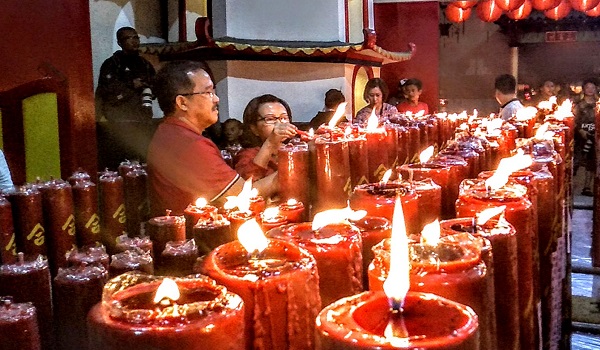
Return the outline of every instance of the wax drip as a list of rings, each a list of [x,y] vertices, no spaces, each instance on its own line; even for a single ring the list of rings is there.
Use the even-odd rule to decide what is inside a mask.
[[[5,308],[5,309],[9,309],[13,302],[13,297],[11,296],[2,296],[4,297],[0,297],[0,300],[2,304]]]

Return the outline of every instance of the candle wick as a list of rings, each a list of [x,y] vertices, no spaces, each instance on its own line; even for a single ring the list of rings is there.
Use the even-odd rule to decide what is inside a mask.
[[[23,252],[19,252],[18,255],[18,261],[19,265],[22,265],[24,262],[24,254]]]
[[[390,309],[391,309],[393,315],[398,315],[402,314],[403,310],[404,303],[404,299],[392,297],[393,298],[389,298]]]

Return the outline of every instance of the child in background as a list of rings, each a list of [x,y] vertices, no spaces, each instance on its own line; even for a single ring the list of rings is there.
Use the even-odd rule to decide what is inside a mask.
[[[219,145],[223,158],[227,161],[229,165],[233,167],[233,160],[236,156],[238,152],[242,149],[241,142],[241,137],[243,133],[243,126],[242,122],[236,119],[230,118],[223,122],[222,127],[222,139]]]
[[[411,112],[413,114],[423,111],[425,115],[429,114],[429,108],[427,104],[418,100],[422,92],[422,83],[419,79],[411,78],[406,81],[403,85],[403,89],[407,98],[407,100],[400,102],[397,106],[398,111],[401,113]]]

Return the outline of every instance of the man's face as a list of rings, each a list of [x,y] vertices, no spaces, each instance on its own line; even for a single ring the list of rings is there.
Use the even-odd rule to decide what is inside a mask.
[[[187,109],[187,115],[195,124],[203,130],[218,121],[218,107],[219,99],[215,92],[213,83],[209,75],[203,70],[193,72],[189,72],[188,75],[194,84],[194,89],[188,93],[186,97],[187,101],[186,105]]]
[[[119,46],[126,52],[135,52],[139,49],[140,41],[138,34],[135,30],[124,30],[119,40]]]

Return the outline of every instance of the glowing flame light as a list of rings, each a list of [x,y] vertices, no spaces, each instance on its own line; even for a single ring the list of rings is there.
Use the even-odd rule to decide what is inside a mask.
[[[268,247],[268,243],[269,243],[256,219],[251,219],[251,220],[244,222],[239,228],[237,233],[238,239],[242,245],[246,250],[250,254],[258,254]]]
[[[558,106],[557,110],[554,113],[554,117],[559,120],[563,120],[563,119],[568,117],[573,116],[572,109],[572,102],[568,99]]]
[[[424,117],[425,111],[423,110],[418,111],[415,115],[415,118],[421,118],[423,115]]]
[[[228,196],[225,204],[224,205],[224,209],[228,210],[232,209],[236,207],[242,212],[249,212],[250,206],[250,199],[257,196],[258,192],[257,189],[252,189],[252,177],[244,183],[242,191],[236,196]]]
[[[508,181],[509,177],[512,173],[526,168],[532,165],[533,161],[531,155],[524,154],[523,150],[519,149],[516,155],[507,158],[503,158],[500,162],[498,168],[491,177],[486,180],[485,183],[486,188],[489,188],[493,191],[497,190],[504,186]]]
[[[381,183],[387,183],[391,177],[392,173],[392,169],[388,169],[383,175],[381,181]]]
[[[298,204],[298,201],[296,199],[292,198],[291,198],[287,200],[286,204],[289,206],[294,206]]]
[[[169,305],[170,301],[174,301],[180,299],[180,292],[178,287],[175,281],[169,278],[165,278],[156,291],[155,296],[153,300],[155,304],[161,303],[162,304]]]
[[[308,136],[311,138],[314,138],[314,129],[312,128],[310,128],[308,132]]]
[[[392,223],[392,232],[390,240],[390,266],[388,276],[383,285],[384,292],[390,301],[391,307],[396,310],[401,309],[410,285],[409,274],[410,267],[409,258],[408,238],[406,234],[406,226],[399,194],[396,199]]]
[[[538,111],[535,107],[531,106],[519,109],[516,113],[516,120],[519,121],[526,121],[531,119],[535,117]]]
[[[262,214],[262,216],[264,220],[272,220],[276,219],[279,214],[279,210],[278,207],[268,207],[270,208],[266,208]]]
[[[208,203],[206,199],[201,197],[195,201],[195,206],[198,208],[202,208],[206,207]]]
[[[344,135],[345,137],[349,137],[352,133],[352,129],[349,125],[348,127],[346,127],[344,131]]]
[[[551,110],[553,106],[553,103],[550,101],[542,101],[538,103],[537,107],[538,109],[547,110]]]
[[[376,131],[379,123],[379,120],[375,113],[375,112],[374,108],[373,110],[367,121],[366,131],[371,132]]]
[[[338,105],[338,106],[328,125],[330,129],[331,128],[334,128],[337,124],[340,119],[344,116],[345,109],[347,104],[347,102],[343,102]]]
[[[544,123],[538,128],[534,137],[534,139],[540,140],[545,138],[544,137],[545,133],[547,132],[549,127],[549,123]]]
[[[498,207],[494,207],[483,210],[483,211],[476,214],[476,224],[479,225],[483,225],[487,223],[490,219],[504,212],[506,208],[506,206],[500,206]]]
[[[500,118],[492,118],[494,119],[489,120],[486,127],[487,128],[487,132],[490,133],[496,130],[500,130],[503,124],[503,120]]]
[[[426,162],[433,156],[434,150],[434,146],[430,146],[428,147],[420,153],[419,158],[421,163],[425,163]]]
[[[332,209],[317,213],[314,217],[312,224],[312,230],[317,230],[321,228],[330,224],[343,223],[349,223],[348,220],[358,220],[366,216],[367,212],[364,210],[353,211],[350,207],[348,207],[341,209]]]
[[[421,243],[425,245],[433,246],[437,246],[440,240],[441,230],[439,222],[437,218],[436,220],[424,226],[424,227],[421,233]]]

